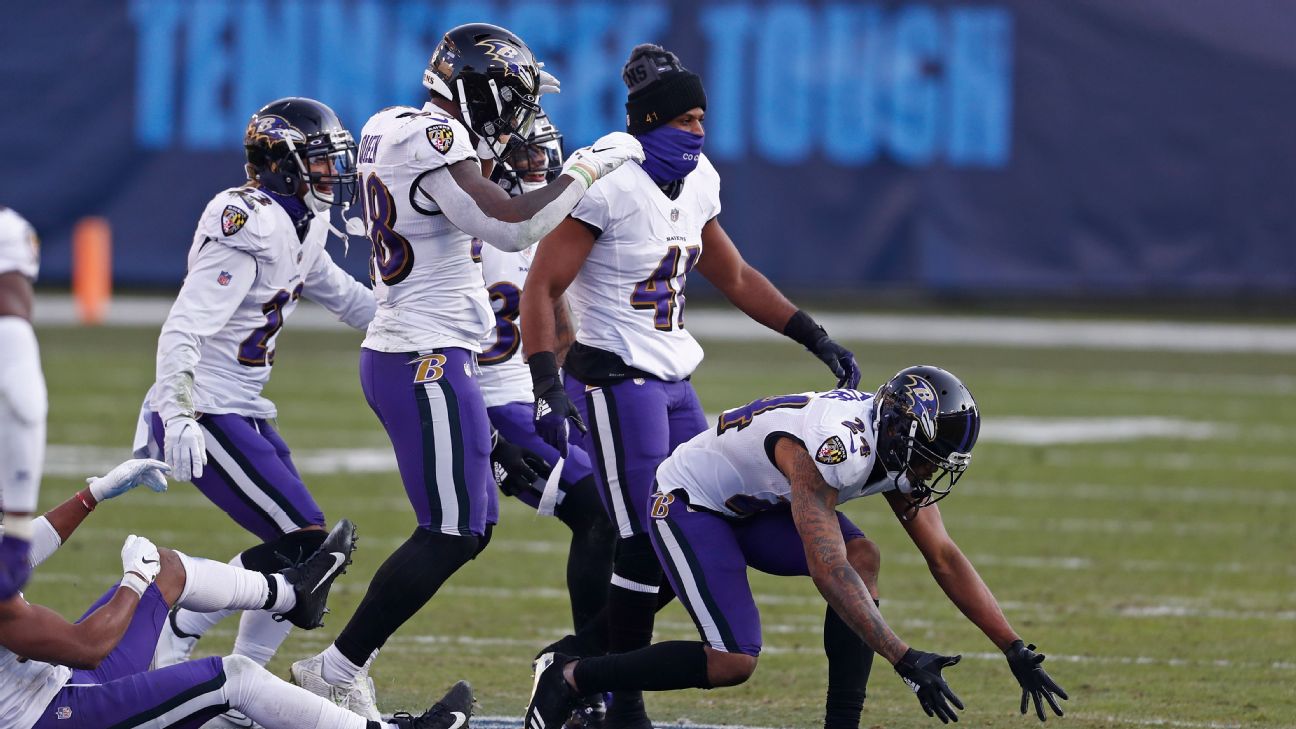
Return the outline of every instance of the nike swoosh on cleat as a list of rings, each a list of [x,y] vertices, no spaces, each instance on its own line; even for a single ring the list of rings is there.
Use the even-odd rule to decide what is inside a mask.
[[[335,575],[345,562],[346,556],[339,552],[333,552],[329,554],[334,558],[335,562],[334,566],[329,570],[325,574],[317,584],[309,591],[312,593],[319,589],[326,581]]]
[[[144,564],[157,564],[159,560],[153,560],[143,559],[140,561]]]
[[[455,717],[455,722],[447,729],[458,729],[466,723],[468,717],[462,712],[455,711],[450,713]]]

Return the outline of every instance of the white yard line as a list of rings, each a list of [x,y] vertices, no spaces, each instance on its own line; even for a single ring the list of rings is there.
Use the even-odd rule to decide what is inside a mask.
[[[992,316],[982,317],[917,315],[821,314],[816,317],[837,339],[865,342],[902,342],[1014,347],[1110,349],[1149,351],[1296,353],[1296,326],[1147,321],[1079,320]],[[688,314],[688,329],[702,339],[714,341],[756,341],[777,339],[779,335],[763,327],[733,309],[693,307]],[[160,326],[173,300],[160,297],[115,297],[105,319],[109,326]],[[42,294],[36,298],[35,319],[38,326],[71,326],[78,321],[75,303],[68,295]],[[292,329],[346,329],[319,306],[302,301],[289,324]]]

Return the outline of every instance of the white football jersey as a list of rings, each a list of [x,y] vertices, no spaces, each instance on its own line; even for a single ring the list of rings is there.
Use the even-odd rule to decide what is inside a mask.
[[[16,212],[8,208],[0,207],[0,273],[15,271],[34,281],[37,277],[39,266],[39,240],[32,226]]]
[[[452,346],[480,352],[482,339],[495,324],[481,274],[471,259],[471,237],[450,223],[437,204],[418,188],[419,177],[430,171],[468,159],[479,166],[468,130],[458,121],[428,102],[422,108],[390,107],[377,113],[363,126],[357,157],[369,235],[373,248],[371,272],[378,309],[362,346],[381,352],[406,352]]]
[[[690,375],[704,357],[701,347],[684,327],[684,289],[687,275],[702,255],[701,228],[720,212],[719,175],[704,154],[695,170],[686,177],[680,195],[671,201],[638,164],[628,162],[595,182],[570,215],[602,231],[568,291],[572,306],[580,321],[576,341],[617,354],[627,364],[668,381],[678,381]]]
[[[841,502],[893,489],[896,483],[888,476],[876,477],[876,436],[872,414],[872,394],[849,390],[835,390],[768,397],[721,413],[715,426],[678,447],[659,467],[656,476],[660,492],[686,490],[691,504],[730,516],[743,517],[777,505],[791,502],[791,485],[773,461],[774,434],[787,434],[803,443],[827,483],[838,491]]]
[[[517,252],[506,252],[484,243],[479,239],[472,239],[473,260],[480,264],[490,304],[494,313],[495,325],[482,340],[478,361],[481,366],[480,385],[487,407],[493,407],[513,402],[533,402],[532,383],[529,370],[521,355],[520,300],[526,277],[530,268],[536,244]]]
[[[300,241],[291,218],[281,205],[255,187],[224,190],[209,203],[200,219],[188,257],[188,274],[159,337],[156,381],[149,394],[149,406],[166,420],[183,411],[173,387],[175,374],[189,370],[194,373],[192,410],[205,413],[234,413],[257,418],[275,417],[275,405],[261,395],[274,362],[276,337],[304,294],[355,328],[364,328],[373,316],[374,303],[371,291],[336,265],[325,248],[329,222],[321,215],[312,219],[304,241]]]
[[[38,661],[25,660],[0,646],[0,729],[30,729],[37,721],[58,692],[65,686],[72,676],[72,669]]]

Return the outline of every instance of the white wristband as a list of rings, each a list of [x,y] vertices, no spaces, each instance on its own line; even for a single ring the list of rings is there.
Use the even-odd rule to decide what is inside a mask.
[[[131,590],[141,597],[151,583],[147,581],[135,572],[128,572],[123,575],[120,586]]]

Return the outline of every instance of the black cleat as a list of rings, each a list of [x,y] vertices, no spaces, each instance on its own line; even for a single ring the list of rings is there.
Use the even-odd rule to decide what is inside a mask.
[[[524,729],[561,729],[579,703],[579,697],[563,677],[563,667],[574,659],[559,653],[546,653],[535,659],[534,668],[533,689],[528,707],[524,717]]]
[[[607,709],[603,724],[603,729],[653,729],[652,721],[647,715],[641,692],[637,691],[621,691],[613,693],[613,698]]]
[[[293,588],[296,595],[296,605],[278,617],[306,630],[321,627],[329,592],[333,582],[351,563],[356,541],[355,525],[347,519],[341,519],[335,525],[318,549],[301,563],[279,571]]]
[[[427,711],[418,717],[402,712],[393,715],[390,722],[401,729],[467,729],[469,719],[472,715],[475,701],[470,683],[460,680],[447,693]]]

